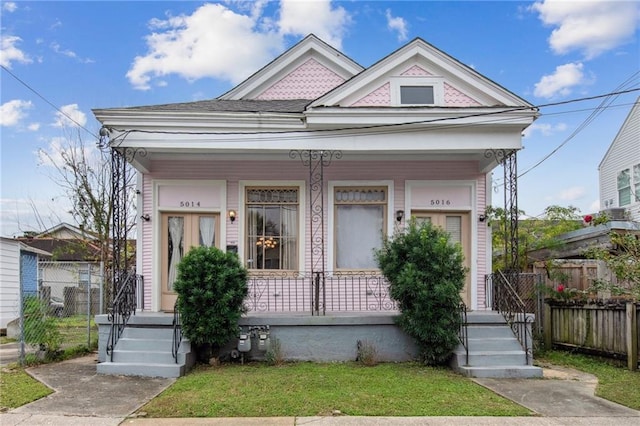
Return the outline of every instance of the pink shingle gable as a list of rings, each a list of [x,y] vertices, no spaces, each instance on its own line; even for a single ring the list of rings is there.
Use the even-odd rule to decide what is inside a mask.
[[[255,98],[259,100],[307,99],[315,99],[333,89],[344,82],[344,79],[314,59],[311,58],[278,81]]]

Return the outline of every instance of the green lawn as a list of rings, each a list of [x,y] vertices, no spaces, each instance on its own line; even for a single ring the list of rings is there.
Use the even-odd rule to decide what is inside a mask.
[[[530,411],[502,397],[447,369],[430,368],[415,363],[381,364],[374,367],[365,367],[355,363],[320,364],[303,362],[272,366],[257,363],[246,365],[224,365],[220,367],[198,367],[188,375],[179,379],[168,389],[141,409],[150,417],[209,417],[300,416],[330,415],[335,409],[343,414],[353,416],[530,416]]]
[[[53,391],[43,384],[29,376],[23,369],[17,368],[15,369],[3,368],[0,377],[0,412],[4,411],[8,409],[16,408],[50,394]]]
[[[562,351],[547,351],[536,355],[536,364],[548,363],[572,368],[595,375],[598,379],[598,385],[596,389],[596,395],[606,399],[640,411],[640,371],[631,371],[619,365],[614,361],[596,357],[568,352]]]
[[[89,331],[87,327],[87,315],[77,315],[64,318],[56,318],[55,323],[62,337],[63,347],[67,348],[75,346],[87,346],[90,348],[97,348],[98,340],[98,330],[92,316],[90,320],[90,343],[89,340]]]

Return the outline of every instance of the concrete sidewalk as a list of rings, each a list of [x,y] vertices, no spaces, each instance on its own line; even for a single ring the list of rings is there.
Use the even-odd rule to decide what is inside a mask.
[[[135,426],[192,425],[232,426],[249,425],[283,426],[298,425],[345,426],[391,425],[561,425],[581,426],[586,425],[640,425],[640,412],[594,396],[594,392],[597,381],[594,376],[568,369],[553,367],[544,369],[545,379],[474,379],[477,383],[529,409],[539,416],[529,417],[360,417],[350,416],[314,417],[230,418],[207,418],[165,419],[128,417],[173,383],[176,379],[168,379],[97,375],[96,370],[96,354],[72,360],[27,369],[30,374],[56,391],[47,397],[0,415],[1,426],[26,425],[73,426],[79,425],[104,426],[127,425]]]

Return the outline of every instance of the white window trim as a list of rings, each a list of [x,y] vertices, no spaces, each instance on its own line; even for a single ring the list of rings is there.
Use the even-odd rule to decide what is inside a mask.
[[[220,216],[220,247],[226,247],[226,240],[227,236],[225,214],[227,207],[227,180],[192,180],[161,179],[153,181],[153,192],[151,201],[153,204],[151,222],[152,220],[152,239],[153,243],[152,254],[152,278],[153,288],[151,300],[151,308],[153,312],[161,312],[162,281],[161,274],[162,248],[160,242],[162,238],[162,222],[160,219],[162,213],[167,211],[174,212],[209,213],[218,213]],[[158,206],[159,194],[161,186],[199,186],[218,187],[220,190],[220,205],[216,208],[180,208],[164,207]]]
[[[391,102],[392,106],[444,106],[444,78],[436,76],[421,76],[417,77],[413,76],[399,76],[390,78],[391,90]],[[434,104],[401,104],[400,88],[403,86],[433,86]]]
[[[335,269],[335,252],[334,248],[335,240],[335,202],[334,197],[335,191],[335,187],[386,187],[387,193],[387,221],[386,225],[387,237],[391,236],[394,230],[395,211],[394,196],[394,180],[369,181],[350,180],[346,181],[328,181],[328,205],[327,209],[328,213],[327,218],[327,243],[326,247],[327,259],[327,270],[332,271]]]
[[[634,203],[635,199],[633,191],[634,186],[633,185],[633,167],[627,167],[619,170],[616,174],[616,194],[618,202],[618,207],[627,207]],[[629,187],[630,195],[629,203],[623,205],[621,202],[620,195],[621,189],[624,189]],[[623,188],[619,187],[619,180],[620,176],[624,171],[628,171],[629,185]]]
[[[238,255],[243,265],[248,268],[245,250],[246,242],[245,217],[246,207],[246,191],[247,187],[294,187],[298,188],[299,194],[298,204],[299,208],[298,233],[298,271],[304,271],[307,266],[305,257],[306,237],[305,231],[307,223],[306,212],[306,182],[303,180],[283,181],[277,180],[240,180],[238,186],[239,190],[238,201],[238,219],[235,221],[238,227]],[[266,272],[275,270],[256,270]]]

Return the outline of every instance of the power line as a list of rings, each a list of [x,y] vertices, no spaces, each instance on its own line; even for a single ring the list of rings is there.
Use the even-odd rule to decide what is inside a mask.
[[[78,122],[46,98],[35,89],[21,79],[12,72],[4,65],[0,65],[0,67],[29,90],[32,92],[45,102],[80,128],[81,128],[94,137],[98,138],[98,136]]]

